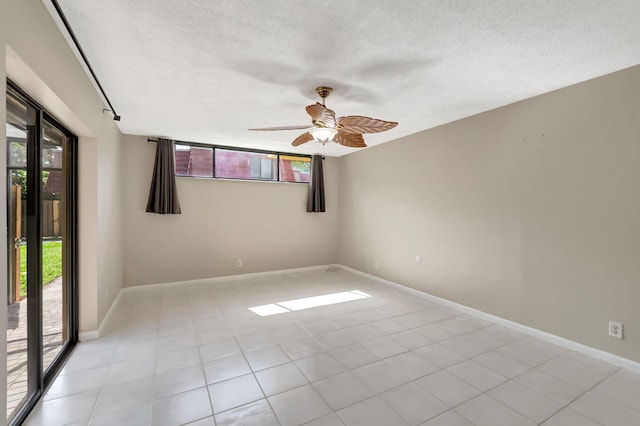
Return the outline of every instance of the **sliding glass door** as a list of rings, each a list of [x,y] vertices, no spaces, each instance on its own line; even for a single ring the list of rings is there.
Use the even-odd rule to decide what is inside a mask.
[[[8,258],[7,297],[8,305],[7,340],[7,421],[17,424],[22,421],[53,377],[72,347],[77,342],[75,266],[76,182],[76,157],[77,139],[16,87],[10,83],[6,96],[7,110],[7,178]]]

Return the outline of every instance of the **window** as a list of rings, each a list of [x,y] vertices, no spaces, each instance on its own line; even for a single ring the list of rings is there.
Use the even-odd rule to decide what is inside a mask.
[[[185,145],[181,145],[175,144],[175,160],[176,176],[213,177],[213,148],[208,148]]]
[[[198,144],[180,141],[175,144],[175,164],[176,176],[185,177],[200,177],[234,179],[272,181],[299,183],[308,183],[311,169],[311,157],[303,155],[285,154],[263,151],[254,151]]]
[[[238,151],[223,149],[215,149],[215,177],[222,178],[265,180],[269,180],[273,181],[277,180],[276,167],[277,154],[270,154],[246,151]]]
[[[310,178],[311,166],[311,158],[309,157],[294,156],[288,155],[280,155],[280,164],[279,168],[280,172],[280,180],[286,182],[303,182],[308,183]]]

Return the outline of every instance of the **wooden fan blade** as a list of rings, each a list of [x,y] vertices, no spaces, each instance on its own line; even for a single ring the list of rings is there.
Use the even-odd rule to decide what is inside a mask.
[[[271,131],[292,130],[296,130],[307,129],[311,127],[312,126],[306,125],[300,125],[296,126],[282,126],[278,127],[258,128],[252,128],[247,130],[254,131]]]
[[[354,147],[359,148],[367,146],[364,141],[363,135],[359,133],[343,133],[342,131],[338,131],[334,138],[334,141],[344,146],[350,147]]]
[[[310,141],[314,139],[312,135],[308,132],[305,133],[297,137],[292,143],[293,146],[298,146],[302,144]]]
[[[387,131],[397,126],[398,122],[391,122],[372,118],[363,116],[348,116],[344,117],[340,117],[337,121],[338,124],[342,126],[342,131],[346,133],[373,133]]]
[[[327,108],[323,105],[317,102],[316,104],[307,106],[306,109],[307,113],[311,116],[313,123],[319,122],[323,123],[325,127],[336,128],[336,122],[335,113]]]

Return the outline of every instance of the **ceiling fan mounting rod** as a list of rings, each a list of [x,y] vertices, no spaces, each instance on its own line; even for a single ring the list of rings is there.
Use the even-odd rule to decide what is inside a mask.
[[[322,103],[324,106],[325,102],[325,98],[329,96],[332,92],[333,88],[326,86],[320,86],[315,89],[315,90],[318,95],[318,96],[322,98]]]

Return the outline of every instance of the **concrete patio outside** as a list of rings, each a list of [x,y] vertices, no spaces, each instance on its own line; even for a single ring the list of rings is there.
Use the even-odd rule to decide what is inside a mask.
[[[7,340],[7,416],[9,416],[20,403],[25,396],[27,391],[27,305],[27,299],[25,298],[19,302],[13,304],[8,307]],[[63,342],[62,328],[63,324],[62,317],[63,308],[62,299],[62,277],[58,277],[50,283],[43,287],[43,343],[44,351],[43,356],[44,370],[48,367],[59,352]]]

